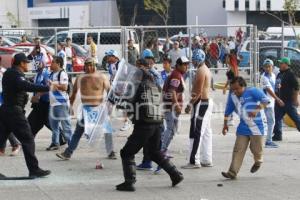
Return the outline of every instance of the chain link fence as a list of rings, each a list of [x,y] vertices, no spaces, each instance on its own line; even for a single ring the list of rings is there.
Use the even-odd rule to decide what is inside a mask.
[[[95,52],[95,56],[98,68],[107,70],[107,66],[105,52],[112,49],[117,51],[120,58],[123,57],[130,63],[135,64],[136,59],[141,58],[145,49],[151,49],[155,59],[156,67],[159,71],[164,69],[163,58],[167,56],[171,59],[171,66],[174,67],[178,57],[185,56],[191,60],[193,49],[200,48],[204,50],[206,54],[206,63],[212,72],[215,86],[218,87],[226,82],[226,72],[230,64],[235,64],[239,65],[240,75],[246,78],[251,85],[257,85],[259,77],[259,64],[261,61],[258,50],[257,31],[256,26],[248,25],[224,26],[197,26],[158,26],[94,27],[80,28],[58,27],[29,28],[13,29],[0,29],[0,35],[5,42],[2,46],[11,47],[29,54],[33,51],[35,45],[40,44],[49,57],[58,53],[66,44],[66,39],[70,37],[76,57],[72,59],[73,71],[77,73],[82,71],[84,60]],[[190,77],[195,69],[190,63],[189,72]],[[28,41],[21,41],[21,35],[26,35]],[[228,60],[228,55],[231,55],[232,60]],[[221,33],[229,33],[226,35],[218,34]],[[191,86],[191,77],[188,84]],[[47,65],[51,63],[49,58]],[[91,39],[93,44],[91,46]]]

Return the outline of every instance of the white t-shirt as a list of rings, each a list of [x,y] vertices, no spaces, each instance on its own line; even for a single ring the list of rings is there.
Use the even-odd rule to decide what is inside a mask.
[[[170,57],[172,61],[171,66],[171,67],[175,67],[177,59],[182,56],[182,50],[180,49],[174,50],[176,49],[171,49],[169,52]]]
[[[70,47],[65,47],[65,51],[66,55],[67,58],[72,58],[72,48]],[[67,59],[67,65],[68,64],[72,64],[72,60],[71,59]]]
[[[61,50],[56,54],[60,57],[62,57],[64,62],[63,69],[66,70],[67,59],[66,52],[63,50]]]
[[[230,50],[234,50],[236,47],[235,42],[233,41],[229,41],[228,44]]]
[[[0,66],[0,95],[2,92],[2,81],[3,75],[6,70],[6,69]]]
[[[50,100],[50,104],[51,106],[64,105],[69,105],[69,97],[66,91],[51,91],[49,92]],[[57,71],[59,72],[54,72],[51,74],[50,75],[50,80],[55,83],[64,84],[68,85],[68,76],[66,72],[64,71]],[[58,80],[58,76],[60,72],[60,80]]]
[[[274,93],[275,88],[275,84],[276,78],[275,74],[273,73],[269,75],[268,75],[265,73],[263,73],[261,77],[261,86],[267,96],[270,100],[270,103],[266,106],[268,107],[272,107],[272,109],[275,105],[275,100],[269,93],[264,90],[268,88],[271,89]]]

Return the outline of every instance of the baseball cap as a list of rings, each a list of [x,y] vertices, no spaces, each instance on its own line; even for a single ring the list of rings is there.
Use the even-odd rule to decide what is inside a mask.
[[[195,49],[192,53],[192,61],[194,62],[203,63],[205,60],[205,56],[206,58],[205,52],[201,49],[197,49],[199,48]]]
[[[181,65],[185,63],[190,63],[189,59],[185,56],[183,56],[179,57],[176,61],[176,64],[179,65]]]
[[[110,51],[106,51],[105,54],[107,56],[113,56],[119,58],[119,55],[117,51],[113,50],[108,50]]]
[[[272,65],[273,67],[274,63],[271,59],[267,59],[263,62],[263,66],[268,65]]]
[[[142,58],[146,59],[147,58],[152,58],[153,60],[154,56],[151,50],[146,49],[146,50],[143,51],[143,53]]]
[[[94,64],[94,59],[90,57],[86,59],[84,63],[85,64],[91,63]]]
[[[27,57],[24,53],[19,53],[15,55],[14,58],[14,63],[12,64],[17,65],[18,65],[22,62],[30,63],[30,62]]]
[[[287,57],[283,57],[279,60],[278,61],[279,63],[283,63],[289,65],[291,64],[290,60],[291,59]]]

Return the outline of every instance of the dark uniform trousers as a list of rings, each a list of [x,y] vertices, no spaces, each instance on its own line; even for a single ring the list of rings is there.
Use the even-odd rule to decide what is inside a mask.
[[[10,106],[2,105],[0,108],[0,143],[2,143],[7,140],[11,132],[15,135],[16,138],[21,142],[27,167],[28,167],[29,171],[29,172],[33,172],[39,169],[38,165],[38,161],[35,155],[35,147],[34,138],[31,132],[31,129],[27,120],[25,116],[24,111],[21,106]]]
[[[132,135],[129,137],[127,142],[121,151],[121,154],[122,160],[134,160],[134,157],[136,153],[138,153],[141,148],[146,147],[145,149],[147,149],[147,154],[151,160],[155,162],[159,165],[165,160],[164,156],[162,155],[160,151],[161,137],[161,124],[144,124],[139,123],[134,125],[134,129]]]

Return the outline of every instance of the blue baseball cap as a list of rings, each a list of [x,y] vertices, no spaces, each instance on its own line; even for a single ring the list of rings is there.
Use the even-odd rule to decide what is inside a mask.
[[[274,63],[271,59],[266,59],[265,61],[264,59],[263,66],[268,65],[272,65],[273,67]]]
[[[119,58],[119,55],[117,51],[115,50],[108,50],[110,51],[106,51],[105,54],[107,56],[113,56]]]
[[[147,58],[154,58],[154,56],[151,50],[146,49],[146,50],[143,51],[143,53],[142,58],[146,59]]]
[[[206,58],[205,52],[201,49],[195,49],[192,53],[192,61],[198,62],[199,63],[203,63],[205,60],[205,56]]]

